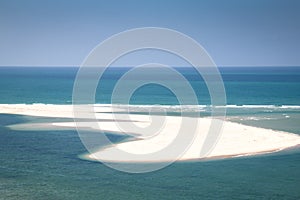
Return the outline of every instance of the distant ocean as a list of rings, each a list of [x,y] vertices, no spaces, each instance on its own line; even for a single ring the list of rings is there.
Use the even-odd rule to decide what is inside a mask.
[[[12,124],[30,122],[54,121],[58,119],[52,119],[15,115],[0,114],[0,199],[231,199],[300,199],[300,152],[299,147],[272,154],[201,162],[179,162],[159,171],[146,174],[127,174],[113,170],[99,163],[82,160],[77,156],[86,152],[75,130],[23,131],[11,130],[5,126]],[[227,97],[227,119],[245,124],[300,134],[300,67],[219,67],[223,79]],[[0,104],[71,104],[73,85],[78,68],[66,67],[0,67]],[[177,113],[178,107],[178,101],[172,92],[165,88],[157,85],[146,85],[135,92],[130,101],[132,108],[137,112],[144,112],[149,106],[153,106],[158,110],[165,107]],[[185,105],[184,110],[189,113],[199,109],[202,116],[209,116],[211,107],[210,96],[204,82],[194,68],[175,68],[188,80],[194,89],[199,100],[198,105]],[[112,91],[118,79],[131,68],[120,67],[109,69],[104,75],[99,84],[95,100],[96,104],[110,104]],[[116,141],[120,140],[119,136],[110,135],[111,139]]]

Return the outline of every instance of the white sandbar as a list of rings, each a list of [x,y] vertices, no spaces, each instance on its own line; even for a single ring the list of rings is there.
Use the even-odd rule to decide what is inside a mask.
[[[196,132],[196,135],[190,146],[178,158],[178,160],[185,160],[209,158],[242,156],[249,155],[253,155],[277,151],[295,146],[300,144],[300,136],[296,134],[268,129],[253,127],[227,121],[223,121],[223,127],[222,132],[212,151],[204,157],[200,157],[200,152],[205,138],[209,130],[212,118],[193,118],[200,122]],[[97,112],[96,116],[99,121],[97,126],[97,124],[89,128],[99,129],[99,125],[103,131],[121,134],[129,134],[138,139],[109,146],[86,156],[90,159],[99,159],[110,162],[153,162],[174,160],[174,158],[165,155],[161,157],[154,157],[150,159],[137,159],[116,155],[111,153],[116,149],[133,154],[144,155],[157,152],[168,146],[176,137],[181,124],[182,117],[170,116],[166,116],[163,128],[155,135],[150,137],[143,132],[142,129],[135,129],[125,132],[120,127],[120,123],[126,126],[127,124],[132,123],[139,127],[146,127],[151,124],[151,119],[146,115],[130,114],[130,121],[116,121],[111,113],[111,105],[98,105],[94,108]],[[66,118],[73,118],[73,109],[72,105],[57,105],[35,104],[30,105],[24,104],[0,104],[0,113],[13,114],[18,114],[34,116]],[[62,127],[75,127],[75,122],[58,122],[51,125]],[[81,122],[79,129],[91,124],[86,122]],[[123,114],[118,114],[120,120]],[[193,133],[184,133],[188,135]],[[118,111],[122,112],[122,108]]]

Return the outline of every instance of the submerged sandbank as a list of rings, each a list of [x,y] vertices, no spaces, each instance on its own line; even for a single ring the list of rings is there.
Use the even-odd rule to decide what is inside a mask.
[[[209,158],[228,157],[251,155],[273,152],[292,147],[300,144],[300,136],[296,134],[273,130],[249,126],[227,121],[223,121],[223,127],[222,132],[212,151],[204,157],[199,155],[205,138],[209,130],[212,119],[208,118],[197,118],[199,125],[194,139],[188,148],[178,158],[178,160],[185,160]],[[95,108],[97,120],[99,119],[98,126],[88,127],[97,130],[100,126],[103,131],[120,134],[128,134],[138,139],[133,141],[128,141],[121,143],[112,145],[94,152],[86,157],[89,159],[98,159],[109,162],[148,162],[169,161],[170,158],[167,154],[149,159],[145,159],[141,156],[137,160],[133,157],[126,157],[112,153],[117,149],[135,155],[143,155],[154,153],[159,151],[170,145],[174,139],[180,127],[182,118],[177,116],[166,116],[164,125],[158,134],[149,137],[145,137],[145,133],[140,129],[136,129],[126,132],[120,128],[119,123],[125,125],[133,123],[139,127],[146,127],[151,124],[151,119],[148,115],[134,114],[130,114],[130,120],[119,121],[115,120],[113,115],[110,113],[112,110],[110,105],[97,105]],[[35,104],[31,105],[23,104],[0,104],[0,113],[13,114],[17,114],[46,117],[69,118],[73,118],[73,114],[72,105],[55,105]],[[56,122],[51,125],[61,127],[74,127],[77,125],[73,122]],[[84,128],[91,123],[86,122],[82,122],[78,128]],[[122,109],[119,109],[118,119],[122,119]]]

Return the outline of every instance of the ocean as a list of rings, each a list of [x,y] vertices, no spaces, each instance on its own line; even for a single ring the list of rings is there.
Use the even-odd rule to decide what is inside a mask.
[[[60,119],[16,115],[0,114],[0,199],[300,199],[300,170],[300,148],[289,149],[276,153],[254,156],[205,161],[176,162],[166,168],[154,172],[143,174],[129,174],[111,169],[100,163],[80,159],[79,155],[87,153],[75,130],[13,130],[7,127],[13,124],[32,122],[55,121]],[[300,67],[219,67],[226,91],[227,105],[227,119],[233,121],[254,126],[290,132],[300,134]],[[78,68],[74,67],[0,67],[0,104],[72,104],[72,95],[73,85]],[[156,109],[167,108],[175,113],[179,113],[177,97],[171,91],[164,87],[153,84],[148,84],[138,89],[129,101],[133,111],[140,113],[147,112],[147,107],[152,106]],[[200,111],[201,116],[209,116],[211,109],[210,95],[202,78],[193,68],[182,67],[176,68],[189,82],[198,96],[198,105],[184,105],[184,112]],[[115,85],[122,75],[131,68],[125,67],[108,69],[100,81],[95,98],[95,104],[110,104],[113,90]],[[118,136],[107,133],[112,141],[118,142],[123,139]],[[121,105],[123,98],[117,99]]]

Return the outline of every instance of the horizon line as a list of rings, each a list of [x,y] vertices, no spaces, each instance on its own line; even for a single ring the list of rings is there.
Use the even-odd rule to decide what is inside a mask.
[[[218,67],[300,67],[300,63],[299,65],[215,65]],[[0,65],[0,67],[25,67],[23,68],[30,67],[69,67],[78,68],[81,66],[79,65]],[[124,67],[134,67],[136,66],[131,66],[127,65],[123,66],[116,66],[112,65],[107,67],[119,67],[117,68]],[[191,66],[182,66],[176,65],[177,66],[172,66],[168,65],[171,67],[193,67]],[[98,66],[93,66],[96,67],[100,67]]]

